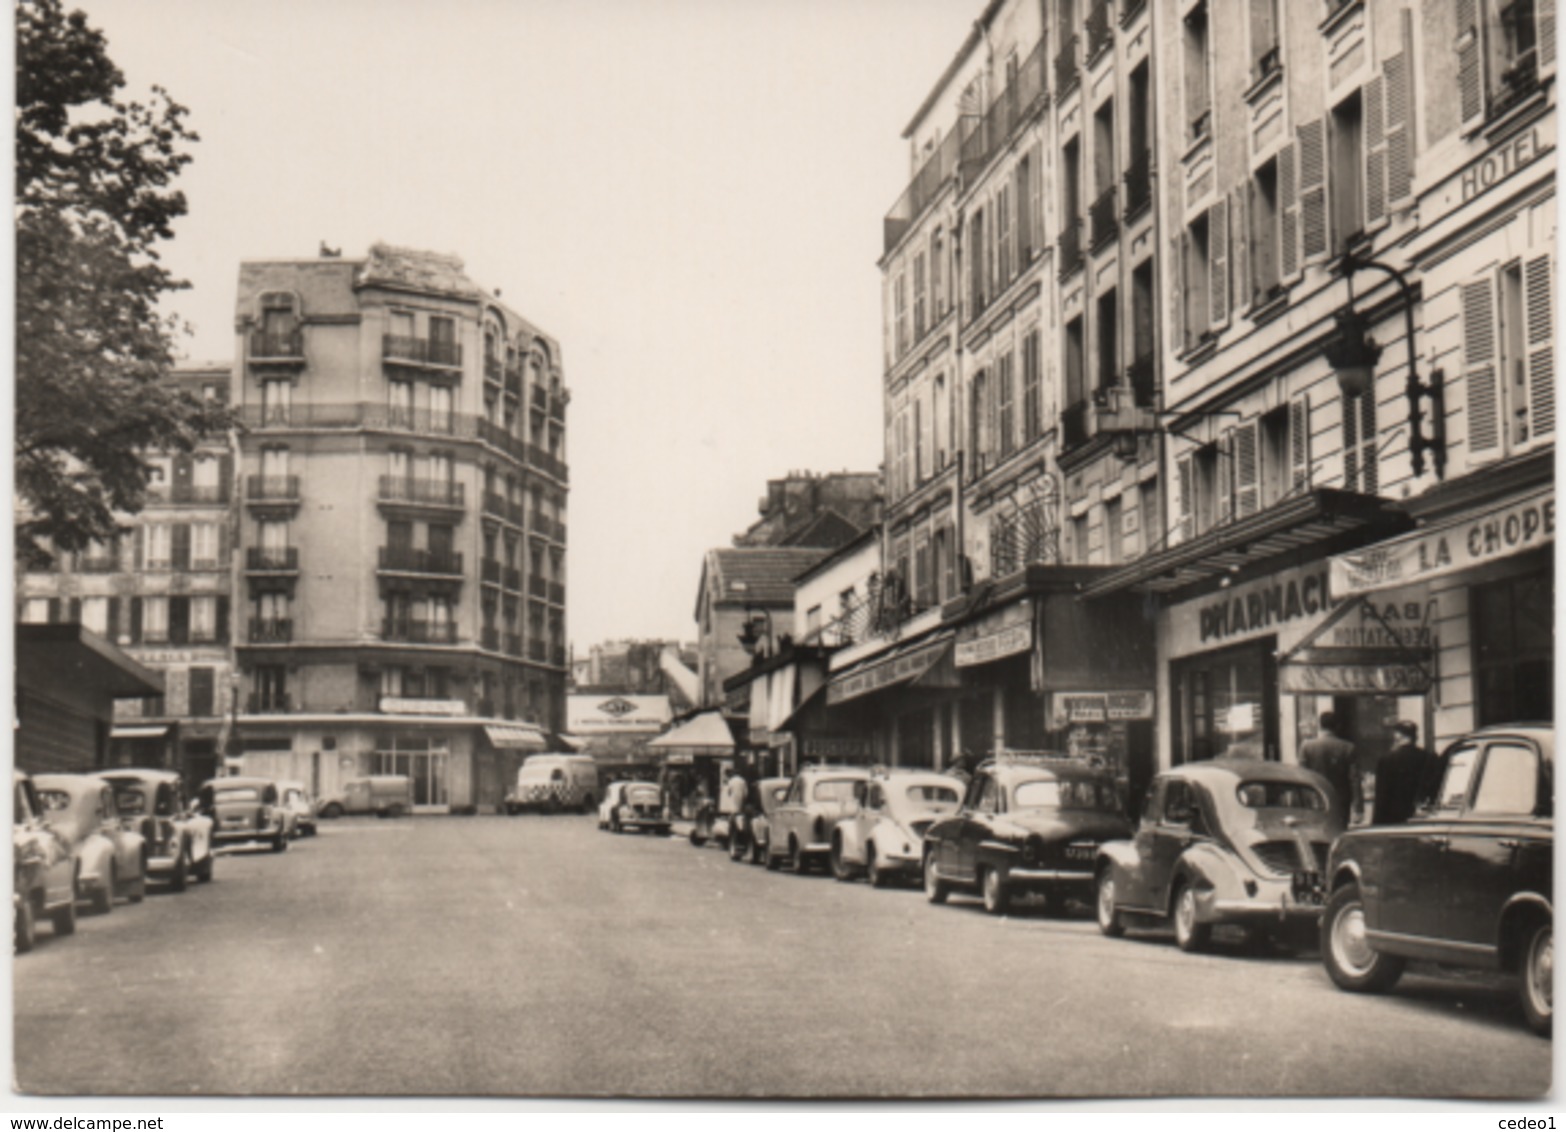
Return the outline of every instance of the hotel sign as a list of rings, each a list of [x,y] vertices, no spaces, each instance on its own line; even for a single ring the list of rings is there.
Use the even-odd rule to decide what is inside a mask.
[[[1539,157],[1553,150],[1554,146],[1541,138],[1539,125],[1535,125],[1531,130],[1510,139],[1464,169],[1460,181],[1462,203],[1466,203],[1531,163]]]
[[[959,667],[967,667],[991,662],[1031,650],[1033,643],[1033,608],[1031,602],[1023,601],[1005,607],[959,629],[955,649],[955,664]]]
[[[1553,542],[1555,503],[1553,489],[1547,489],[1528,498],[1460,522],[1398,538],[1329,560],[1333,594],[1344,596],[1410,584],[1458,572]]]

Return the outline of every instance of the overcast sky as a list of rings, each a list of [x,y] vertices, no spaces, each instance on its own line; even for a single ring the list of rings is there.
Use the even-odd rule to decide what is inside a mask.
[[[562,342],[569,408],[569,636],[578,650],[608,637],[694,636],[692,613],[702,553],[751,524],[766,480],[793,470],[873,470],[881,462],[880,223],[909,180],[903,129],[979,15],[980,0],[439,0],[82,0],[136,96],[156,82],[189,108],[201,140],[181,181],[191,206],[164,258],[192,287],[173,306],[195,328],[186,350],[191,359],[230,359],[236,266],[242,259],[313,256],[322,240],[356,257],[378,240],[461,255],[472,278]]]

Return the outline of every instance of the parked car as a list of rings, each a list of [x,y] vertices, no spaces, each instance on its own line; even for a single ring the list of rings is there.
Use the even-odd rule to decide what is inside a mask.
[[[318,808],[320,816],[329,819],[336,819],[348,814],[373,814],[382,818],[396,817],[411,813],[413,802],[412,782],[407,775],[372,775],[343,782],[340,794],[322,801]]]
[[[174,892],[185,890],[189,874],[202,883],[212,880],[214,863],[211,818],[193,811],[186,800],[182,777],[174,771],[160,769],[118,768],[97,775],[112,786],[123,826],[143,835],[148,854],[146,868],[149,881],[167,884]]]
[[[76,863],[76,898],[88,900],[93,911],[102,915],[112,911],[115,899],[123,895],[133,904],[142,901],[146,891],[145,844],[142,834],[123,828],[111,785],[93,775],[48,774],[34,776],[37,796],[50,826],[60,833],[69,844]]]
[[[1321,955],[1328,974],[1341,989],[1363,993],[1391,990],[1410,958],[1448,966],[1515,972],[1523,1011],[1530,1028],[1543,1035],[1551,1031],[1553,960],[1553,725],[1544,722],[1485,727],[1458,740],[1443,753],[1441,785],[1432,803],[1403,825],[1351,829],[1333,846],[1329,866],[1329,894],[1320,932]]]
[[[290,780],[284,780],[277,783],[280,795],[280,805],[292,820],[291,836],[313,836],[317,833],[315,805],[302,782]]]
[[[960,804],[963,782],[949,775],[923,770],[893,769],[875,773],[868,781],[855,785],[857,809],[839,822],[833,833],[831,860],[835,876],[848,882],[863,873],[874,887],[882,887],[899,876],[917,876],[922,865],[924,833],[940,816],[954,812]]]
[[[199,808],[214,820],[213,841],[218,844],[234,843],[268,842],[274,852],[282,852],[288,848],[288,824],[285,812],[281,807],[278,787],[272,780],[257,777],[234,776],[211,780],[201,787]]]
[[[506,814],[514,814],[527,810],[557,813],[565,809],[576,809],[583,813],[592,813],[600,793],[596,761],[590,755],[549,754],[530,755],[519,769],[515,786],[505,797],[503,804]]]
[[[1147,793],[1141,821],[1133,839],[1102,845],[1096,863],[1098,924],[1104,935],[1121,936],[1128,921],[1173,922],[1177,944],[1186,951],[1204,948],[1216,924],[1232,924],[1287,940],[1314,929],[1322,913],[1324,869],[1331,843],[1344,827],[1327,780],[1300,766],[1249,759],[1218,759],[1179,766],[1156,776]]]
[[[656,784],[640,781],[617,781],[609,785],[599,809],[598,827],[617,833],[632,830],[668,834],[671,823],[664,814],[660,790]]]
[[[1060,911],[1067,896],[1091,897],[1094,865],[1101,843],[1130,836],[1115,778],[1095,761],[1056,755],[1009,756],[982,764],[975,770],[960,810],[935,822],[925,833],[923,875],[927,899],[942,904],[954,889],[978,891],[988,912],[1004,914],[1017,893],[1043,894],[1051,910]]]
[[[792,780],[785,777],[760,779],[756,784],[760,809],[745,818],[745,836],[742,844],[748,844],[750,863],[755,864],[765,863],[770,839],[771,816],[787,795]]]
[[[813,863],[826,863],[830,856],[832,831],[840,819],[857,808],[855,785],[869,779],[869,769],[858,767],[812,765],[803,768],[795,775],[784,798],[769,817],[768,839],[764,859],[767,868],[775,870],[787,863],[795,873],[804,874]]]
[[[50,918],[55,935],[73,934],[76,926],[76,864],[69,843],[46,819],[32,779],[23,772],[13,772],[13,884],[14,948],[18,953],[30,951],[35,946],[37,922]]]

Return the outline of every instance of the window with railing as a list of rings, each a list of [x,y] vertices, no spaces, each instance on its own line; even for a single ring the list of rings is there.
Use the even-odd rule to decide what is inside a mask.
[[[1111,15],[1111,0],[1090,0],[1086,24],[1087,38],[1087,58],[1090,65],[1113,45],[1113,25]]]

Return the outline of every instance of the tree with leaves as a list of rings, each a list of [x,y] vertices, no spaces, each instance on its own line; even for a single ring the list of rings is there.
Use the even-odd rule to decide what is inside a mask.
[[[143,452],[189,450],[205,429],[225,427],[227,417],[163,383],[174,361],[179,321],[158,309],[163,296],[186,287],[159,263],[158,244],[172,237],[171,223],[186,211],[186,197],[171,184],[191,158],[185,148],[200,139],[185,123],[187,111],[156,86],[144,103],[120,98],[125,79],[108,54],[106,40],[81,11],[66,13],[59,0],[19,0],[16,11],[16,378],[15,431],[16,551],[22,566],[43,566],[55,551],[74,551],[112,538],[120,527],[116,514],[135,513],[143,506],[149,471]]]

